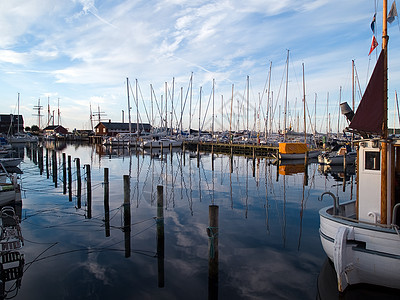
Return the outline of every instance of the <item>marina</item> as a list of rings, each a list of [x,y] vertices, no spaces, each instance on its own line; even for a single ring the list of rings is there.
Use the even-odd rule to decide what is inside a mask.
[[[333,188],[339,197],[355,198],[354,172],[345,174],[339,168],[335,175],[317,163],[274,165],[272,159],[257,157],[253,165],[251,157],[202,152],[197,155],[180,150],[157,152],[153,155],[135,151],[131,148],[115,148],[86,144],[33,144],[24,150],[24,159],[21,164],[22,200],[21,228],[24,238],[24,245],[20,251],[24,253],[25,261],[23,276],[16,299],[41,299],[46,298],[83,299],[87,297],[101,299],[136,297],[140,298],[175,299],[259,299],[263,298],[298,299],[315,299],[321,282],[319,278],[326,256],[320,244],[318,211],[331,201],[318,199],[319,194]],[[392,294],[392,290],[383,290],[384,294]]]

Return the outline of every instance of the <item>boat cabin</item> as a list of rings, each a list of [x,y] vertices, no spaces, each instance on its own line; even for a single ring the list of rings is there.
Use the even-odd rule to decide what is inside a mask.
[[[382,223],[382,215],[386,213],[386,224],[389,225],[397,221],[392,219],[393,209],[396,203],[400,203],[400,191],[396,191],[396,183],[397,177],[396,166],[400,165],[400,141],[393,140],[388,143],[387,150],[387,198],[386,205],[382,204],[381,197],[381,146],[380,139],[368,139],[359,141],[358,160],[357,210],[357,214],[358,220],[363,222]],[[397,166],[397,172],[400,170]]]

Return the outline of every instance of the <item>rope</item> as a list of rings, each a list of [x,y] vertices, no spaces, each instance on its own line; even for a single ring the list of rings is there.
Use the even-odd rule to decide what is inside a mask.
[[[213,259],[215,256],[215,244],[214,239],[218,237],[218,232],[214,233],[213,229],[217,229],[218,231],[218,227],[213,227],[209,226],[208,228],[207,226],[207,234],[209,238],[210,244],[209,253],[209,257]]]

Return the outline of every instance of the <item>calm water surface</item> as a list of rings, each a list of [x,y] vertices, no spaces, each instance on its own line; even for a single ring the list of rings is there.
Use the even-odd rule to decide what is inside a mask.
[[[25,244],[21,251],[25,256],[25,271],[15,299],[315,299],[318,293],[317,281],[326,259],[319,238],[319,209],[332,203],[331,198],[318,199],[322,192],[329,190],[340,196],[341,202],[355,197],[354,177],[348,175],[344,181],[341,173],[323,173],[315,163],[308,164],[306,173],[303,165],[275,167],[270,160],[261,158],[253,162],[251,158],[201,153],[199,160],[194,153],[180,151],[161,155],[138,154],[121,149],[113,150],[87,145],[62,145],[55,150],[50,143],[43,151],[43,172],[34,149],[25,149],[25,159],[21,164],[23,189],[22,228]],[[72,202],[63,191],[62,153],[72,157]],[[130,232],[124,228],[124,196],[123,175],[130,175]],[[219,209],[218,235],[213,239],[207,235],[210,205],[217,205]],[[109,212],[110,224],[109,235],[105,221],[104,194],[104,168],[109,168],[110,188]],[[157,185],[164,186],[164,219],[157,219]],[[78,208],[76,158],[81,159],[82,195],[81,208]],[[92,202],[90,210],[87,201],[86,164],[91,165]],[[53,150],[57,156],[57,188],[53,180],[51,162]],[[157,230],[164,223],[164,250],[157,242]],[[218,265],[213,254],[218,250]]]

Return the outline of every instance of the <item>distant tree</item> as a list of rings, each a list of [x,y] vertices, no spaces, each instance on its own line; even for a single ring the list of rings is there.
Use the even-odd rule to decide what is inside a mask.
[[[33,132],[38,132],[40,130],[38,126],[36,125],[32,125],[31,130]]]
[[[31,129],[28,125],[26,128],[25,126],[25,131],[29,132],[30,130],[31,132]]]

